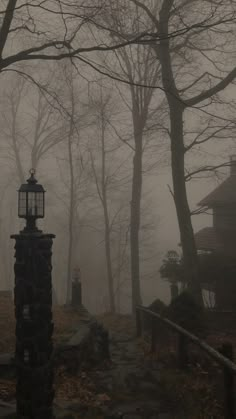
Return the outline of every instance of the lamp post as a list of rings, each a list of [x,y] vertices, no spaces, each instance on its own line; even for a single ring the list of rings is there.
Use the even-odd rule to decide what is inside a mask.
[[[17,419],[53,419],[53,394],[52,339],[53,328],[52,317],[52,299],[51,266],[52,245],[54,234],[45,234],[37,228],[36,220],[44,217],[45,202],[44,197],[45,191],[35,178],[35,172],[32,168],[26,184],[21,185],[18,194],[18,217],[26,219],[26,225],[20,233],[11,237],[15,239],[15,285],[14,294],[16,325],[16,337],[15,358],[17,373],[16,396]]]

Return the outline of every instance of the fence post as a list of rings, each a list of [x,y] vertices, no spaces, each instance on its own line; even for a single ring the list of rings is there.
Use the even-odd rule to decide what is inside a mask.
[[[235,412],[234,391],[234,376],[233,372],[229,369],[225,367],[224,370],[224,408],[225,416],[224,414],[225,419],[234,419],[235,417]],[[232,361],[233,361],[234,356],[233,355],[233,347],[231,343],[224,343],[222,346],[221,351],[222,355],[223,355]]]
[[[142,335],[142,329],[141,316],[141,312],[139,308],[140,307],[136,307],[136,336],[139,337]]]
[[[155,317],[152,316],[151,321],[151,352],[154,353],[155,353],[156,349],[157,332],[156,325],[156,321]]]
[[[188,362],[188,344],[187,337],[179,333],[178,336],[178,350],[177,348],[178,353],[178,355],[177,353],[179,367],[184,370],[187,366]]]

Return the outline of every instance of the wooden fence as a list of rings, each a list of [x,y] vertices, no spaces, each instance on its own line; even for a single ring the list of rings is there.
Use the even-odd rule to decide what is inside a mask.
[[[138,306],[136,309],[136,324],[137,336],[142,336],[142,318],[144,314],[150,318],[151,330],[151,349],[154,353],[156,346],[158,337],[157,334],[157,322],[160,322],[173,331],[177,333],[178,340],[177,349],[177,356],[179,367],[183,369],[187,367],[188,361],[188,343],[191,342],[206,353],[222,367],[224,379],[224,415],[225,419],[236,419],[235,404],[235,397],[234,384],[236,372],[236,365],[233,361],[233,349],[231,343],[226,343],[222,345],[221,353],[216,350],[199,338],[177,324],[166,318],[142,306]]]

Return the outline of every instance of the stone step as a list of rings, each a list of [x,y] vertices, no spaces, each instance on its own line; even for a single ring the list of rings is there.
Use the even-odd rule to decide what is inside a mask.
[[[4,354],[0,354],[0,377],[3,378],[11,378],[15,377],[15,372],[14,354],[12,353],[6,353]]]
[[[14,354],[12,353],[2,353],[4,354],[0,354],[0,367],[3,366],[14,364]]]
[[[15,403],[7,403],[3,401],[0,400],[0,418],[11,419],[16,418],[16,413],[15,415],[16,410],[16,406]]]

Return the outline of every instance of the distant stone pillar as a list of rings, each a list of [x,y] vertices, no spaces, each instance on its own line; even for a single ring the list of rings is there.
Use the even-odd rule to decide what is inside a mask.
[[[80,269],[78,268],[77,267],[74,271],[74,277],[72,283],[72,298],[71,303],[73,307],[77,307],[82,305],[82,289],[81,280]]]
[[[18,419],[53,419],[53,410],[52,406],[54,394],[53,387],[53,375],[52,354],[53,350],[52,337],[53,330],[52,313],[52,289],[51,274],[52,266],[51,264],[52,246],[54,235],[48,234],[44,234],[40,232],[28,233],[21,232],[20,234],[11,236],[16,240],[15,247],[15,288],[14,292],[16,327],[16,340],[15,357],[17,373],[16,398]]]
[[[82,303],[82,291],[81,282],[74,282],[73,280],[72,285],[72,306],[77,307],[75,306],[80,306]]]

